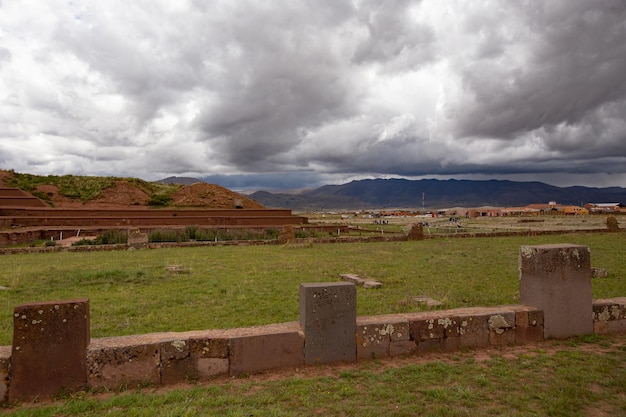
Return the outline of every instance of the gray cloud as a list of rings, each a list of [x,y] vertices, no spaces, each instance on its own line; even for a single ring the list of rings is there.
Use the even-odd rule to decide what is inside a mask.
[[[523,23],[516,28],[509,40],[502,41],[506,20],[500,21],[499,25],[483,25],[477,28],[488,39],[492,38],[502,49],[492,56],[468,62],[462,70],[464,87],[469,93],[467,99],[458,104],[458,112],[455,116],[458,135],[497,137],[506,139],[527,131],[563,124],[584,126],[583,118],[590,113],[602,110],[603,106],[626,100],[626,86],[623,75],[626,71],[626,6],[622,1],[558,1],[547,4],[527,3],[515,10]],[[548,140],[549,145],[559,146],[559,142],[553,144]]]
[[[400,0],[321,1],[313,5],[305,1],[241,2],[191,0],[176,2],[91,3],[35,2],[25,7],[14,1],[0,1],[0,166],[41,174],[127,175],[155,179],[178,174],[214,178],[244,189],[244,183],[302,185],[376,176],[437,176],[513,178],[566,181],[567,176],[625,185],[626,168],[626,4],[620,0],[559,0],[548,2],[452,2]],[[39,149],[35,156],[22,150]]]

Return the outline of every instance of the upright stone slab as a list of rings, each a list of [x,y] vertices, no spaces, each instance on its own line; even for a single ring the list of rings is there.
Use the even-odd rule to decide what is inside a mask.
[[[411,229],[407,235],[407,239],[410,240],[423,240],[424,238],[424,234],[423,227],[422,223],[419,223],[411,225]]]
[[[138,229],[133,229],[128,232],[128,245],[133,248],[138,249],[145,247],[149,242],[149,238],[147,233],[143,233]]]
[[[328,363],[340,361],[356,361],[356,286],[351,283],[337,282],[335,283],[323,283],[301,284],[300,289],[300,323],[304,331],[305,336],[304,355],[305,363],[309,364]]]
[[[17,306],[14,310],[14,327],[11,364],[11,380],[9,388],[9,401],[21,401],[52,397],[62,392],[70,392],[84,388],[87,384],[86,350],[90,340],[89,313],[89,303],[87,299],[38,303]]]
[[[589,248],[585,246],[568,244],[554,244],[552,245],[521,246],[519,256],[520,280],[520,299],[521,303],[543,310],[544,314],[544,338],[562,338],[593,333],[593,318],[590,255]]]

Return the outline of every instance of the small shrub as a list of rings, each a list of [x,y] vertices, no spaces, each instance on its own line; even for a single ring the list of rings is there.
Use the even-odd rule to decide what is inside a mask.
[[[174,230],[169,229],[165,230],[157,230],[153,231],[148,234],[148,241],[152,243],[165,242],[181,242],[188,241],[188,237],[186,237],[185,231],[179,230]]]
[[[298,238],[316,238],[325,237],[325,234],[315,230],[299,229],[295,231],[295,237]],[[331,231],[327,234],[332,237],[333,235]]]
[[[72,246],[91,245],[121,244],[124,244],[128,242],[128,232],[123,230],[107,230],[100,235],[93,239],[82,239],[73,243]]]
[[[96,244],[124,244],[128,242],[128,232],[123,230],[107,230],[102,234],[95,239]]]
[[[262,230],[254,229],[239,229],[241,228],[226,229],[216,228],[206,229],[195,226],[187,226],[184,230],[169,229],[155,230],[148,235],[149,242],[187,242],[191,240],[200,241],[221,241],[244,240],[267,240],[276,239],[279,234],[279,230],[274,228],[267,228]]]
[[[156,194],[158,195],[152,195],[148,203],[151,206],[159,206],[163,207],[167,206],[172,203],[172,198],[168,195],[160,194]]]

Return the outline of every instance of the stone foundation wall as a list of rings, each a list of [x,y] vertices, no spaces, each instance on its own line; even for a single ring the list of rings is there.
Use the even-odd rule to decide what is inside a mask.
[[[281,368],[294,368],[306,365],[305,334],[299,321],[248,328],[195,331],[175,333],[161,333],[92,339],[86,350],[86,387],[94,389],[176,384],[192,381],[207,381],[220,376],[234,376],[256,373]],[[504,345],[522,345],[544,340],[544,319],[542,311],[526,305],[506,305],[508,306],[466,308],[416,313],[361,317],[356,318],[355,353],[356,361],[424,354],[430,352],[450,353],[465,348],[481,348]],[[626,332],[626,297],[612,299],[598,300],[593,303],[594,333],[606,335]],[[10,372],[11,346],[0,347],[0,401],[18,401],[30,398],[19,392],[14,394],[10,383],[20,377]]]

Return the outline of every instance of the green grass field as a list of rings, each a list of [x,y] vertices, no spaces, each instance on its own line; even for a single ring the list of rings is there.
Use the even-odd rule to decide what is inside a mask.
[[[101,393],[80,392],[51,403],[36,403],[4,407],[2,415],[39,417],[66,416],[94,417],[99,416],[224,416],[239,417],[262,416],[292,417],[299,416],[435,416],[450,417],[473,416],[509,416],[513,417],[550,416],[574,417],[595,416],[622,416],[626,408],[626,336],[604,337],[593,336],[562,341],[551,341],[525,347],[502,348],[486,352],[462,351],[452,355],[359,362],[352,365],[310,367],[266,375],[219,379],[210,383],[171,388],[145,387],[128,391]]]
[[[0,257],[0,285],[9,289],[1,290],[0,345],[11,344],[13,307],[24,303],[85,298],[90,298],[92,337],[98,337],[156,332],[238,327],[298,320],[299,283],[338,281],[340,273],[353,273],[381,281],[385,286],[378,290],[358,289],[357,314],[368,315],[417,311],[422,307],[411,300],[416,296],[427,296],[443,302],[445,308],[518,303],[518,254],[520,245],[551,243],[572,243],[589,245],[592,255],[592,266],[609,269],[609,277],[593,281],[594,298],[626,296],[626,234],[582,234],[550,236],[452,239],[444,238],[411,242],[339,244],[318,244],[310,247],[266,246],[227,246],[107,252],[7,255]],[[172,273],[167,270],[167,265],[181,265],[186,273]]]
[[[522,237],[454,239],[442,238],[416,242],[329,244],[298,247],[280,246],[235,246],[107,252],[12,255],[0,256],[0,280],[2,305],[0,344],[11,343],[13,307],[22,303],[86,297],[90,298],[92,337],[254,325],[298,319],[298,285],[303,282],[338,281],[340,274],[350,272],[380,280],[385,286],[378,290],[358,289],[358,315],[417,311],[422,307],[410,301],[413,296],[426,295],[444,302],[444,308],[516,303],[518,295],[518,255],[520,244],[573,243],[590,246],[593,266],[609,269],[609,277],[592,281],[594,298],[626,296],[626,233]],[[337,367],[327,366],[281,371],[277,377],[250,376],[234,379],[224,378],[205,384],[171,388],[146,387],[128,391],[101,393],[80,392],[53,402],[5,406],[1,414],[9,416],[363,416],[457,416],[480,415],[509,416],[593,416],[626,415],[626,336],[605,337],[591,336],[569,340],[544,342],[536,345],[389,360],[375,360]],[[185,273],[168,272],[167,265],[181,265]]]

